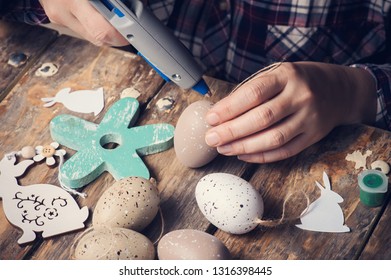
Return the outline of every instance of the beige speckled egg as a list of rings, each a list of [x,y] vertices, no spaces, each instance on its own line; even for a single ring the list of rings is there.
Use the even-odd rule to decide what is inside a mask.
[[[103,226],[104,227],[115,227],[126,228],[138,231],[143,230],[154,218],[158,212],[160,200],[158,191],[154,184],[145,178],[137,177],[127,177],[116,182],[102,194],[96,205],[93,214],[93,225],[95,228]]]
[[[197,183],[195,194],[196,200],[200,210],[211,223],[223,231],[234,234],[244,234],[254,229],[258,224],[258,220],[262,218],[264,207],[263,199],[256,189],[247,181],[235,175],[224,173],[213,173],[205,176]]]
[[[177,122],[174,134],[174,147],[176,155],[179,161],[184,165],[191,168],[197,168],[205,165],[214,159],[218,155],[216,147],[215,149],[207,145],[205,141],[205,134],[210,127],[207,123],[205,119],[206,114],[213,104],[206,100],[200,100],[189,105],[182,113]]]
[[[177,230],[170,232],[163,236],[159,243],[157,248],[158,254],[158,258],[161,260],[221,260],[231,259],[230,253],[223,243],[216,237],[207,233],[201,231],[189,229],[183,229],[181,230]]]
[[[91,231],[84,235],[77,243],[74,252],[74,258],[81,260],[151,260],[155,258],[155,249],[151,241],[143,235],[132,230],[120,228],[104,228],[102,227]]]

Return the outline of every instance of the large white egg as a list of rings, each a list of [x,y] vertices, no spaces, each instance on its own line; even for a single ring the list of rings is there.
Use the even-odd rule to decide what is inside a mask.
[[[254,229],[258,224],[258,219],[261,219],[264,211],[264,204],[261,196],[255,188],[250,183],[239,177],[231,174],[223,173],[212,173],[201,178],[196,187],[195,196],[200,210],[209,221],[218,228],[226,232],[234,234],[244,234]]]
[[[205,139],[206,132],[210,128],[205,119],[206,114],[213,104],[206,100],[199,100],[189,105],[182,113],[177,122],[174,134],[174,147],[176,155],[179,161],[184,165],[191,168],[197,168],[205,165],[214,159],[218,154],[217,149],[211,147],[206,144]]]

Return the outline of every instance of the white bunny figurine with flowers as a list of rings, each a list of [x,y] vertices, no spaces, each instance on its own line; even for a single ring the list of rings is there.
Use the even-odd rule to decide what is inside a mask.
[[[323,172],[323,179],[324,187],[318,182],[316,180],[316,185],[321,191],[321,196],[316,200],[308,206],[308,209],[304,210],[300,219],[302,223],[295,226],[305,230],[321,232],[333,232],[337,233],[345,232],[349,232],[351,229],[344,224],[344,215],[342,210],[338,203],[343,203],[343,198],[338,194],[331,190],[331,184],[329,178],[325,172]]]

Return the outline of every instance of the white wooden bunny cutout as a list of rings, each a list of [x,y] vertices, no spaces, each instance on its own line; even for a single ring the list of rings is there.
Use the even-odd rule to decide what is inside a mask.
[[[70,88],[66,88],[62,89],[57,93],[55,97],[49,97],[41,98],[41,100],[45,102],[44,107],[50,107],[57,103],[61,103],[68,109],[75,112],[84,113],[92,113],[96,116],[101,112],[104,106],[104,98],[103,89],[102,87],[95,90],[80,90],[72,92]]]
[[[17,181],[16,177],[23,175],[26,170],[35,161],[29,160],[25,160],[15,165],[16,158],[15,154],[5,155],[0,162],[0,194],[5,214],[10,223],[23,230],[23,234],[18,241],[19,245],[36,240],[36,232],[42,232],[43,238],[79,229],[84,228],[84,222],[87,218],[89,214],[87,206],[80,209],[73,197],[66,191],[53,185],[45,184],[38,184],[26,186],[20,186]]]
[[[349,232],[351,229],[344,224],[344,215],[342,210],[338,203],[343,203],[343,198],[338,194],[331,190],[331,184],[329,179],[325,171],[323,174],[323,178],[324,188],[320,183],[316,181],[316,184],[321,191],[321,196],[316,200],[308,206],[308,208],[302,214],[301,220],[301,224],[297,224],[296,226],[302,229],[311,231],[326,232]]]

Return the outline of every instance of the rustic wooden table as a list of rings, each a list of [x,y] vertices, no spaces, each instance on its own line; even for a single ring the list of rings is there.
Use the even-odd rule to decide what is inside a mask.
[[[346,155],[356,150],[373,152],[368,161],[379,159],[391,162],[391,133],[362,125],[337,128],[326,138],[295,157],[272,164],[256,165],[243,163],[234,158],[220,156],[204,167],[197,169],[186,168],[178,162],[173,149],[143,158],[153,177],[157,179],[161,200],[161,207],[165,223],[165,232],[187,228],[196,229],[216,235],[228,248],[234,259],[391,259],[391,209],[388,196],[383,206],[375,208],[365,207],[359,200],[357,181],[358,170],[354,170],[354,164],[345,160]],[[167,84],[141,59],[135,55],[114,48],[96,47],[84,41],[57,34],[50,30],[18,24],[1,22],[0,27],[0,147],[1,157],[8,152],[18,150],[27,145],[34,146],[50,143],[49,121],[60,113],[71,113],[61,104],[57,104],[50,108],[43,107],[41,97],[54,96],[61,88],[70,87],[74,90],[103,87],[105,91],[105,110],[123,95],[126,88],[140,92],[138,99],[142,109],[138,124],[163,122],[175,125],[182,111],[191,103],[204,97],[190,90],[183,90],[171,84]],[[204,175],[215,172],[225,172],[240,176],[256,187],[264,198],[265,206],[264,219],[280,218],[284,196],[293,189],[301,189],[308,193],[312,200],[319,196],[319,191],[314,184],[315,180],[321,181],[323,171],[327,172],[331,180],[333,189],[345,199],[340,205],[351,233],[324,233],[305,231],[294,226],[297,221],[272,228],[259,227],[246,235],[232,235],[219,230],[209,223],[199,210],[194,195],[196,183]],[[71,259],[71,246],[82,230],[45,239],[39,238],[33,243],[21,246],[16,243],[21,235],[21,230],[11,225],[0,206],[0,259]],[[85,188],[88,195],[86,199],[76,198],[80,206],[87,205],[91,212],[102,193],[113,184],[114,180],[110,174],[105,173]],[[22,185],[49,183],[57,185],[57,168],[48,168],[44,163],[35,166],[18,182]],[[211,100],[216,101],[230,92],[234,85],[208,77],[207,81],[215,94]],[[34,73],[45,63],[52,63],[58,66],[58,73],[48,77],[38,76]],[[161,225],[158,217],[142,232],[153,241],[158,237]],[[25,64],[15,67],[8,64],[8,60],[13,53],[24,53],[29,57]],[[170,110],[159,109],[158,101],[166,96],[176,101]],[[104,114],[96,116],[91,115],[72,113],[97,124]],[[73,150],[65,148],[70,156]],[[90,217],[86,226],[92,225]]]

